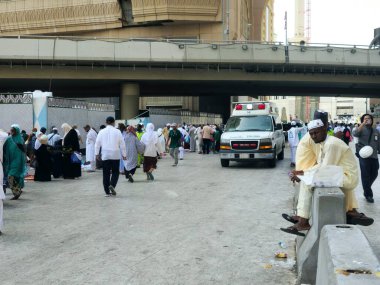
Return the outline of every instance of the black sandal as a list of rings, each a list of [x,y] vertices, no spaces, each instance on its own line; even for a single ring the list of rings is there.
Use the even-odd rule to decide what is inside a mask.
[[[347,215],[347,223],[349,224],[365,226],[369,226],[373,224],[374,220],[373,218],[368,217],[363,213],[359,213],[359,215],[353,216]]]
[[[295,219],[294,220],[293,216],[291,216],[287,214],[283,213],[282,216],[284,219],[294,224],[295,224],[299,221]]]
[[[280,228],[280,230],[287,233],[296,235],[301,236],[306,236],[305,234],[299,231],[293,226],[286,228]]]

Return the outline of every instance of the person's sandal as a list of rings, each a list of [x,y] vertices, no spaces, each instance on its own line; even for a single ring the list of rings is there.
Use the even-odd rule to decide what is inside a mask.
[[[287,233],[296,235],[301,236],[306,236],[306,235],[298,230],[295,226],[290,226],[292,227],[284,228],[280,228],[280,230]]]
[[[130,174],[129,173],[128,180],[129,182],[133,183],[134,181],[133,176]]]
[[[282,216],[284,219],[294,224],[296,224],[298,222],[298,218],[300,217],[296,216],[293,216],[283,213]]]
[[[369,226],[373,224],[374,220],[373,218],[368,217],[363,213],[359,213],[356,215],[347,215],[347,222],[348,224],[365,226]]]

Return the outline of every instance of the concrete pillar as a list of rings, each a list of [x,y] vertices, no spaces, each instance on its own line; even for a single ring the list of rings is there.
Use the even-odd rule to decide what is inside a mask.
[[[318,252],[320,233],[323,226],[333,224],[346,224],[346,212],[343,192],[338,188],[315,188],[313,192],[312,209],[311,208],[312,216],[312,226],[305,238],[298,236],[296,242],[297,265],[298,277],[298,284],[315,284],[317,271],[318,257]]]
[[[358,227],[350,225],[327,225],[322,228],[319,244],[316,284],[319,285],[339,285],[358,284],[362,285],[379,284],[379,280],[378,273],[380,265],[379,261],[367,238],[364,234]]]
[[[120,103],[120,115],[121,119],[131,119],[135,117],[139,114],[139,102],[140,88],[138,83],[125,83],[127,84],[122,84],[121,88]]]

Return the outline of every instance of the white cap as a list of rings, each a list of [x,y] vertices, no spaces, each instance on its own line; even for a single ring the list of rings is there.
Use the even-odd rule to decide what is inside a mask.
[[[56,131],[57,131],[59,130],[55,127],[51,130]]]
[[[317,120],[313,120],[309,122],[308,126],[308,130],[311,130],[316,128],[323,127],[324,125],[321,119],[315,119]]]
[[[296,121],[292,121],[291,124],[292,126],[296,126],[297,122],[296,124]]]

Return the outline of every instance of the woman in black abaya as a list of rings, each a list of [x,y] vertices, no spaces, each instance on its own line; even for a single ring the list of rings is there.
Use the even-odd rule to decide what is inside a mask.
[[[61,126],[64,131],[63,146],[63,159],[62,163],[63,177],[65,179],[73,179],[81,176],[81,163],[73,163],[71,160],[71,155],[75,152],[80,152],[79,140],[77,132],[69,125],[65,123]]]
[[[35,181],[40,181],[44,182],[47,181],[51,181],[52,163],[51,159],[51,155],[48,149],[47,145],[48,141],[48,136],[44,135],[39,138],[38,139],[40,143],[40,145],[37,149],[37,145],[36,143],[36,148],[34,152],[36,159],[37,162],[35,171],[34,180]]]

